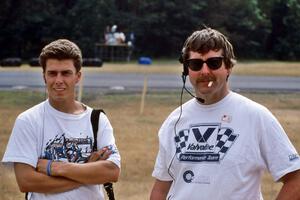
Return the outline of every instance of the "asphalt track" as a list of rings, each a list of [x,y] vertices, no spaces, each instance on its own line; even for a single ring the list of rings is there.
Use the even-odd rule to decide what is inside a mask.
[[[133,74],[125,73],[104,73],[85,73],[83,77],[83,89],[102,91],[142,91],[145,79],[147,80],[148,91],[162,91],[179,90],[182,86],[182,81],[180,75],[172,74],[150,74],[146,76],[144,74],[132,73]],[[236,91],[271,92],[300,92],[300,77],[266,76],[240,76],[232,75],[229,79],[230,88]],[[11,89],[38,89],[44,87],[44,82],[41,75],[41,72],[35,71],[0,71],[0,89],[10,90]],[[192,87],[187,79],[187,87],[190,88]]]

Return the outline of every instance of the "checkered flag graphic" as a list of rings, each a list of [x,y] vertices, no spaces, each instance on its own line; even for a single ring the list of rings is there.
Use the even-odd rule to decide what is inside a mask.
[[[215,152],[220,154],[220,159],[221,161],[224,157],[227,151],[232,145],[238,136],[239,135],[234,135],[232,130],[228,128],[221,128],[217,136],[217,139]]]
[[[187,130],[183,130],[179,132],[178,135],[175,136],[176,148],[176,153],[178,153],[182,152],[182,149],[186,147],[186,143],[188,139],[189,131]]]

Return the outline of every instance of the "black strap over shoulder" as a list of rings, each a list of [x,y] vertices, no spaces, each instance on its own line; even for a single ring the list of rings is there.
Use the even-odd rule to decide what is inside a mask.
[[[93,130],[94,140],[93,151],[97,151],[97,137],[98,129],[99,117],[101,112],[106,113],[101,109],[93,109],[91,115],[91,121]]]
[[[93,109],[91,115],[91,123],[92,125],[94,138],[93,151],[97,151],[97,135],[98,131],[99,117],[101,112],[106,113],[101,109]],[[112,183],[105,183],[103,184],[106,191],[107,195],[109,198],[109,200],[115,200],[114,196],[113,185]]]

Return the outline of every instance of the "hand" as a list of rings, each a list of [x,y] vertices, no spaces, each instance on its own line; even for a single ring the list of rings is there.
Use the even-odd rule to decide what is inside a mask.
[[[100,150],[93,152],[92,153],[89,159],[88,158],[88,162],[94,162],[100,160],[106,160],[112,152],[111,150],[110,150],[106,147],[105,147]]]
[[[48,160],[46,159],[39,159],[37,165],[36,170],[39,172],[47,175],[47,170]]]

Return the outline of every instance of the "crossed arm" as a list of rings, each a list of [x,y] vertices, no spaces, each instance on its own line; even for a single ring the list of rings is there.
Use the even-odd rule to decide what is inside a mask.
[[[56,162],[52,162],[51,169],[51,176],[46,175],[48,160],[40,159],[36,169],[29,165],[22,163],[15,163],[14,166],[17,182],[22,193],[23,192],[55,193],[62,192],[77,188],[80,186],[87,184],[101,184],[107,182],[116,182],[118,179],[120,171],[119,167],[110,161],[106,160],[110,153],[107,149],[102,149],[92,154],[88,162],[83,164],[74,163]],[[104,155],[101,158],[100,155]]]

